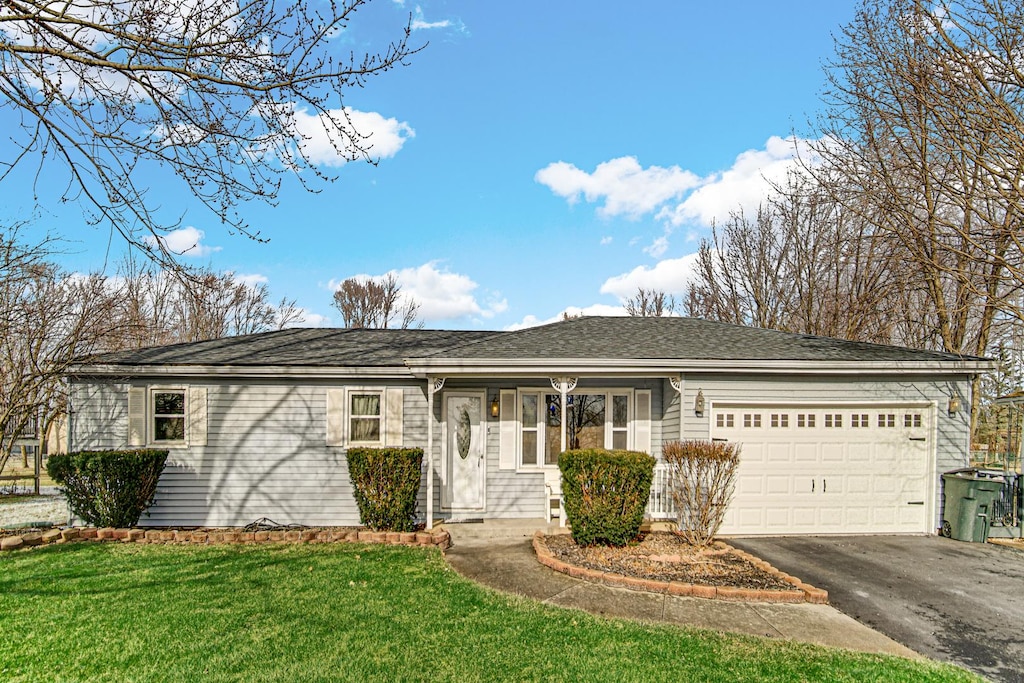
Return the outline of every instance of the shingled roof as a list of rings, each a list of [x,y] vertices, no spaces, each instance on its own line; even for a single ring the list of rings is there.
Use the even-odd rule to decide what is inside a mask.
[[[260,367],[376,367],[403,366],[405,358],[425,356],[497,334],[496,332],[467,331],[325,328],[307,329],[298,328],[265,333],[104,354],[92,360],[90,365],[143,366],[166,365]]]
[[[800,334],[796,334],[683,317],[582,317],[508,333],[492,335],[432,354],[432,358],[473,359],[561,359],[679,360],[851,361],[875,362],[984,360],[979,358]]]
[[[988,362],[981,358],[759,329],[689,318],[584,317],[511,332],[430,330],[296,329],[113,353],[94,358],[81,372],[149,367],[171,369],[178,367],[262,368],[264,373],[276,368],[392,368],[407,372],[412,367],[426,368],[442,364],[451,368],[515,361],[516,366],[535,360],[549,366],[556,361],[621,361],[623,365],[664,361],[666,366],[694,363],[789,362],[931,364]]]

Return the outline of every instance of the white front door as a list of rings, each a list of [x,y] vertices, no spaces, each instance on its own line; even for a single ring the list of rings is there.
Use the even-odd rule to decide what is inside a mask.
[[[453,511],[480,511],[484,509],[485,461],[485,435],[486,422],[484,414],[485,396],[483,392],[446,392],[445,397],[445,410],[447,477],[448,507]]]

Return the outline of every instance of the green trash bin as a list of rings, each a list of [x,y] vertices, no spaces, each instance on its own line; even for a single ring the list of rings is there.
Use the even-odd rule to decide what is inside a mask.
[[[1004,482],[1003,477],[991,475],[972,468],[966,468],[942,474],[944,496],[943,519],[941,530],[943,536],[963,541],[983,543],[988,540],[989,524],[995,501],[1000,495]]]

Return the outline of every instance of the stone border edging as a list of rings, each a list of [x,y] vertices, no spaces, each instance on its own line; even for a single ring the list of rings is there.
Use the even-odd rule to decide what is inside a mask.
[[[777,569],[763,560],[731,546],[726,546],[734,553],[761,569],[794,586],[793,590],[772,590],[714,586],[638,578],[571,565],[555,557],[543,541],[545,534],[538,530],[533,537],[533,545],[538,561],[552,569],[576,578],[619,587],[680,596],[739,601],[782,603],[794,603],[803,602],[817,604],[828,604],[828,595],[826,591],[819,589]]]
[[[362,529],[338,528],[320,528],[280,531],[263,531],[247,532],[231,528],[186,530],[180,529],[146,529],[136,528],[118,529],[112,528],[75,527],[9,536],[0,539],[0,550],[6,551],[51,544],[86,541],[192,545],[244,544],[263,543],[361,543],[437,547],[443,550],[450,546],[450,535],[448,531],[433,532],[378,532]]]

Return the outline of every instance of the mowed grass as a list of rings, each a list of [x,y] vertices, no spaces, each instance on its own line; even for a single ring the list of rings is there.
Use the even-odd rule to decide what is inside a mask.
[[[688,681],[944,681],[977,680],[961,670],[933,663],[851,653],[806,645],[601,618],[552,607],[483,589],[454,573],[436,550],[358,545],[171,546],[81,543],[0,554],[0,681],[410,681],[417,680]]]

